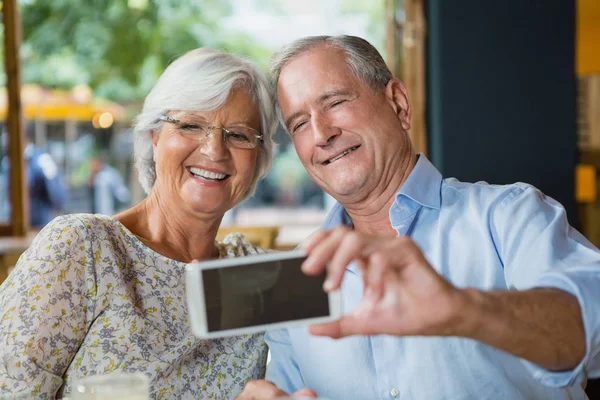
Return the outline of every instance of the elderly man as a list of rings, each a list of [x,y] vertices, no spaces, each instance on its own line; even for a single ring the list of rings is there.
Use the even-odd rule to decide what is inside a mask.
[[[392,76],[378,52],[362,38],[346,37],[312,37],[298,40],[277,54],[272,64],[280,112],[302,162],[316,183],[339,201],[327,218],[323,229],[304,244],[309,256],[302,269],[311,275],[327,270],[326,290],[342,289],[347,315],[336,323],[274,332],[266,336],[272,354],[266,381],[249,382],[241,398],[267,398],[303,390],[301,394],[337,399],[584,399],[583,382],[600,374],[600,252],[568,224],[563,206],[526,183],[501,186],[465,183],[443,178],[425,156],[415,154],[408,134],[411,112],[408,96],[402,82]]]

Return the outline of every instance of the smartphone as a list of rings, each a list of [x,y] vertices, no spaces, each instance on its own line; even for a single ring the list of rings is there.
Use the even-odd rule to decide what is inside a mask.
[[[211,338],[254,333],[269,330],[301,326],[316,323],[330,322],[339,319],[342,314],[342,303],[340,290],[327,293],[322,288],[325,275],[307,276],[301,270],[301,265],[307,255],[301,250],[291,251],[209,261],[188,265],[186,271],[186,294],[192,331],[198,338]]]

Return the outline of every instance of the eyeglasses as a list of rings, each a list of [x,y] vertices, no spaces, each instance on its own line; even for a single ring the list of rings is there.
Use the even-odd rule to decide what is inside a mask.
[[[197,140],[203,142],[212,134],[213,130],[222,130],[222,141],[228,146],[240,149],[254,149],[263,141],[263,137],[259,132],[252,128],[244,126],[235,126],[227,128],[208,125],[206,122],[194,121],[184,121],[168,116],[162,116],[157,119],[177,126],[177,130],[180,135],[184,137]]]

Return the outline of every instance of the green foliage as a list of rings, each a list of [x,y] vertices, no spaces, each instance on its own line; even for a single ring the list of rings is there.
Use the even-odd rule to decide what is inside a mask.
[[[97,94],[118,101],[136,100],[145,96],[167,65],[177,57],[192,49],[203,46],[221,48],[249,56],[265,65],[270,53],[243,35],[221,33],[218,24],[219,19],[231,12],[229,2],[219,0],[21,0],[20,6],[23,34],[22,57],[23,83],[37,83],[50,87],[69,88],[79,84],[89,84]]]
[[[385,4],[384,0],[373,0],[369,1],[359,0],[340,0],[340,12],[348,14],[366,13],[369,17],[369,24],[368,28],[369,34],[368,40],[378,49],[381,54],[384,54],[385,22]]]

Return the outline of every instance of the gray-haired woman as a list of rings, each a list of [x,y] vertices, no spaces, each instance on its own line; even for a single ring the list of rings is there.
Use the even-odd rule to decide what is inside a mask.
[[[252,194],[258,181],[268,170],[272,157],[272,137],[276,122],[266,80],[252,64],[235,56],[210,49],[197,49],[184,55],[169,66],[146,99],[135,126],[135,158],[140,180],[148,195],[140,204],[116,216],[78,214],[58,217],[42,230],[0,290],[0,396],[51,398],[70,394],[73,380],[83,376],[114,371],[142,372],[150,378],[152,398],[233,398],[243,389],[246,380],[263,377],[267,351],[261,335],[238,337],[208,341],[196,340],[190,331],[183,282],[185,264],[193,260],[242,256],[260,251],[239,235],[231,236],[223,242],[216,242],[215,237],[224,213]]]

